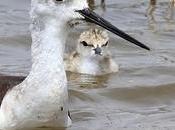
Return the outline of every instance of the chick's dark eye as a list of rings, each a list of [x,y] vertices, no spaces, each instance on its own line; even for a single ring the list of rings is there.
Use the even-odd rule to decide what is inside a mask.
[[[63,0],[55,0],[56,3],[61,2],[63,2]]]
[[[83,41],[80,43],[84,46],[88,46],[88,44],[84,41]]]
[[[103,46],[107,46],[109,42],[108,40]]]

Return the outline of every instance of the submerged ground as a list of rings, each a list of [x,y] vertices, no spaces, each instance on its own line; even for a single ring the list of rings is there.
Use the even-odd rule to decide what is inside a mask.
[[[73,126],[67,130],[106,130],[127,129],[131,130],[142,129],[149,130],[156,129],[175,129],[175,61],[175,7],[167,1],[163,0],[160,0],[150,5],[149,0],[126,0],[121,2],[121,0],[106,0],[106,6],[100,6],[99,0],[96,4],[95,11],[110,21],[115,25],[133,36],[145,44],[151,47],[151,51],[149,52],[139,48],[117,37],[110,33],[110,49],[116,62],[120,65],[120,73],[97,77],[68,73],[70,101],[70,109],[73,121]],[[30,20],[29,17],[28,12],[30,8],[30,0],[0,0],[0,7],[0,75],[25,76],[28,74],[31,65],[30,48],[31,41],[29,29]],[[79,34],[83,31],[94,26],[89,24],[84,24],[79,27],[74,28],[70,34],[67,44],[66,52],[69,52],[73,50]],[[1,80],[0,84],[5,81]],[[14,84],[12,80],[10,84]]]

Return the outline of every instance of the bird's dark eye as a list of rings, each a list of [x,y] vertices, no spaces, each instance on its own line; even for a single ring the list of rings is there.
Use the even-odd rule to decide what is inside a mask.
[[[80,43],[84,46],[88,46],[88,44],[84,41],[83,41]]]
[[[56,3],[63,2],[63,0],[55,0]]]
[[[108,40],[104,45],[101,46],[107,46],[109,42]]]

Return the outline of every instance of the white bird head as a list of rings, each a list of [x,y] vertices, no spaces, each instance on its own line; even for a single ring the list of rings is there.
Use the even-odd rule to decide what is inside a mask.
[[[88,4],[87,4],[86,0],[32,0],[32,11],[35,11],[35,14],[40,15],[38,16],[51,19],[62,20],[57,22],[59,22],[66,23],[71,20],[78,19],[82,19],[83,17],[75,10],[82,10],[86,8],[88,8]]]
[[[86,31],[81,34],[78,41],[77,47],[77,51],[80,55],[89,57],[90,55],[90,57],[99,56],[99,55],[102,56],[106,56],[108,53],[108,47],[109,39],[108,35],[106,31],[104,31],[97,29],[91,29],[88,31]]]
[[[109,22],[104,19],[100,16],[88,8],[88,5],[87,0],[32,0],[32,5],[33,11],[35,11],[35,14],[39,15],[40,17],[44,17],[44,20],[49,20],[51,19],[58,20],[59,23],[63,23],[66,24],[72,20],[80,19],[82,20],[96,24],[106,29],[115,34],[132,43],[145,49],[150,50],[150,48],[143,44],[114,26]],[[35,5],[37,9],[35,10]]]

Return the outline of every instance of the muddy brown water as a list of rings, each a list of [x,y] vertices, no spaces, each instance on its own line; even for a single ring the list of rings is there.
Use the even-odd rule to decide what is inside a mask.
[[[149,52],[137,47],[110,33],[110,49],[116,62],[120,65],[120,69],[119,73],[101,76],[99,77],[87,75],[83,75],[71,73],[67,73],[70,99],[70,110],[73,121],[72,127],[66,129],[69,130],[118,130],[122,129],[135,130],[139,129],[146,130],[164,130],[175,129],[175,45],[175,9],[173,1],[165,0],[152,1],[146,0],[127,0],[123,1],[119,0],[106,0],[106,5],[100,6],[100,1],[96,1],[96,5],[91,5],[95,10],[98,13],[110,21],[115,25],[147,45],[151,47],[151,51]],[[30,36],[29,27],[30,21],[28,13],[30,6],[30,0],[0,0],[0,7],[0,71],[1,75],[0,82],[0,87],[6,86],[12,86],[22,81],[23,77],[12,77],[15,76],[25,76],[29,73],[31,64],[30,49],[31,40]],[[67,41],[67,45],[66,52],[70,52],[74,49],[78,36],[82,31],[95,26],[90,24],[82,24],[72,30]],[[4,77],[4,75],[9,77]],[[48,128],[47,130],[52,130]],[[40,130],[44,129],[36,129]]]

